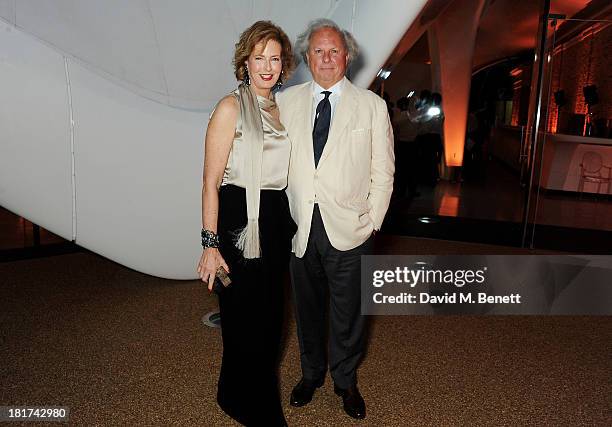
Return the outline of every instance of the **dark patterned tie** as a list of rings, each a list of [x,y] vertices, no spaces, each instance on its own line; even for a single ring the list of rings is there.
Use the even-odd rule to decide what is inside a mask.
[[[319,161],[326,143],[329,131],[331,118],[331,104],[329,100],[331,94],[330,90],[321,92],[325,96],[323,100],[321,100],[317,106],[313,130],[313,142],[315,166],[316,168]]]

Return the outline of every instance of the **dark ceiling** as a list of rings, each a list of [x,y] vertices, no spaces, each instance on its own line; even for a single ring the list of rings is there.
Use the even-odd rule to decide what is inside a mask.
[[[523,54],[534,49],[536,42],[539,18],[544,0],[491,0],[486,7],[479,25],[474,55],[474,71],[505,58]],[[558,13],[571,17],[589,5],[600,9],[610,4],[610,0],[551,0],[551,13]],[[403,57],[402,62],[419,63],[429,63],[429,52],[426,31]],[[439,0],[436,0],[438,13],[443,10]],[[401,41],[398,48],[402,45]]]

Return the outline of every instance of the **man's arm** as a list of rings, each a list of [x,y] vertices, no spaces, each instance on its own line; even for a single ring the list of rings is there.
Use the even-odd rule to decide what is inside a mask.
[[[373,222],[375,231],[381,228],[386,213],[389,206],[393,185],[393,177],[395,169],[395,164],[393,144],[393,133],[388,113],[385,102],[381,99],[377,99],[372,127],[372,154],[370,175],[371,179],[370,190],[368,198],[370,209],[369,215]]]

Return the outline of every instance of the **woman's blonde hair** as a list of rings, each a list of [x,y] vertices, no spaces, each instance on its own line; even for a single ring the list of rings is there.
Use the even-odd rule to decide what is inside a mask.
[[[259,42],[264,42],[264,46],[270,40],[276,40],[281,46],[281,57],[284,80],[286,81],[294,69],[295,65],[291,43],[287,35],[281,28],[269,21],[257,21],[243,32],[235,46],[235,51],[233,61],[235,75],[238,80],[244,80],[247,71],[245,63],[255,47]]]

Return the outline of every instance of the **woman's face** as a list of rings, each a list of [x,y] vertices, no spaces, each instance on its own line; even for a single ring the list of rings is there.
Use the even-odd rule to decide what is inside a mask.
[[[257,93],[261,95],[261,92],[269,92],[277,82],[280,76],[282,69],[282,61],[281,56],[282,48],[280,43],[275,40],[269,40],[266,42],[262,41],[256,45],[246,62],[251,84]]]

